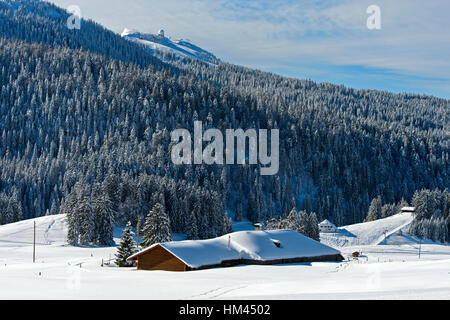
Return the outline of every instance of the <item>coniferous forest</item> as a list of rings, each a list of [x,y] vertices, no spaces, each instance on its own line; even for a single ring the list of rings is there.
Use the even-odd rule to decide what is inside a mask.
[[[340,225],[362,222],[366,219],[372,200],[395,204],[403,200],[420,204],[426,195],[417,192],[424,189],[444,190],[450,186],[449,137],[450,101],[430,96],[367,90],[356,90],[342,86],[284,77],[222,62],[214,65],[187,59],[180,60],[168,55],[154,57],[138,44],[129,41],[91,21],[83,21],[80,31],[66,28],[68,13],[48,3],[36,1],[21,2],[8,0],[0,2],[0,204],[0,224],[51,214],[66,213],[73,232],[68,239],[74,244],[96,243],[107,244],[112,241],[112,224],[125,225],[129,220],[134,227],[139,216],[144,219],[156,204],[160,204],[168,219],[171,231],[187,234],[190,239],[215,237],[231,231],[230,215],[239,221],[245,217],[254,222],[262,222],[289,216],[293,208],[319,220],[327,218]],[[171,131],[178,128],[192,129],[195,120],[203,121],[205,129],[254,128],[280,129],[280,170],[276,176],[261,176],[257,165],[203,165],[177,166],[171,163]],[[429,220],[438,225],[448,224],[448,212],[434,219],[430,214],[421,216],[422,225]],[[422,227],[413,226],[415,234],[423,235]],[[436,227],[436,237],[445,232]]]

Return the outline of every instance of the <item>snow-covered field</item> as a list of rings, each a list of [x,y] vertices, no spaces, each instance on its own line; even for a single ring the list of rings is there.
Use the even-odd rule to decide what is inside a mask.
[[[387,232],[386,225],[390,225],[389,230],[402,229],[408,222],[407,217],[394,216],[391,220],[374,223],[344,227],[341,231],[351,238],[360,238],[339,248],[346,258],[356,251],[362,252],[362,257],[341,262],[281,265],[273,266],[242,266],[182,273],[155,271],[138,271],[133,268],[117,268],[113,265],[101,267],[102,262],[114,257],[116,247],[70,247],[65,244],[65,217],[60,215],[39,218],[0,227],[0,299],[450,299],[450,246],[430,243],[422,244],[420,260],[418,256],[419,244],[409,235]],[[37,222],[36,264],[32,263],[33,220]],[[327,242],[342,243],[335,238],[343,238],[341,232],[333,239],[333,235],[326,235]],[[121,230],[117,228],[116,234],[118,242]],[[383,241],[386,230],[387,242]]]

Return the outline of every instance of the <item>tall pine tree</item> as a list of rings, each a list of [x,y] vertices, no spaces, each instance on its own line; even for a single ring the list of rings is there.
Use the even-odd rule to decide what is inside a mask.
[[[147,216],[143,230],[142,229],[143,235],[143,244],[142,242],[143,247],[148,247],[156,243],[160,243],[167,242],[172,240],[170,226],[170,222],[169,218],[161,204],[156,203],[151,210]]]
[[[134,254],[136,252],[136,248],[135,243],[132,236],[131,226],[131,222],[128,222],[122,236],[121,242],[116,255],[116,259],[115,263],[120,267],[128,267],[133,265],[130,261],[127,261],[127,258]]]

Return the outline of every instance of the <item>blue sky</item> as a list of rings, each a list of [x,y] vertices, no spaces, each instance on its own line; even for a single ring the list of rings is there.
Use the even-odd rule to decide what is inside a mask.
[[[78,5],[84,17],[93,19],[108,28],[119,33],[125,28],[154,33],[163,27],[169,37],[187,39],[213,53],[224,61],[298,78],[303,78],[346,85],[350,87],[430,94],[450,99],[450,0],[325,0],[321,1],[305,0],[227,0],[59,0],[51,0],[56,4],[65,8],[71,5]],[[365,12],[369,5],[378,5],[381,10],[381,30],[369,30],[365,24],[369,15]]]

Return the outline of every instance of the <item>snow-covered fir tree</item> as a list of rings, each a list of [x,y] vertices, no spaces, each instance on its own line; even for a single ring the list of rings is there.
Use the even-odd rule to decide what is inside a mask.
[[[156,243],[161,243],[171,241],[172,239],[170,227],[170,221],[168,215],[166,214],[162,205],[157,202],[149,213],[146,218],[144,227],[142,230],[142,247],[148,247]]]
[[[124,267],[133,266],[132,262],[128,261],[127,262],[127,258],[134,254],[136,251],[136,246],[133,238],[131,222],[128,222],[124,230],[120,244],[117,250],[116,258],[115,263],[120,267]]]
[[[196,217],[193,211],[188,217],[186,220],[186,233],[187,239],[191,239],[190,240],[194,239],[198,239],[198,230],[197,225],[198,225]]]
[[[380,196],[374,198],[371,203],[369,209],[368,214],[365,220],[367,222],[377,220],[381,218],[382,218],[382,200]]]
[[[231,233],[233,232],[232,222],[232,219],[226,215],[223,216],[224,222],[223,221],[224,228],[223,232],[224,234]]]

